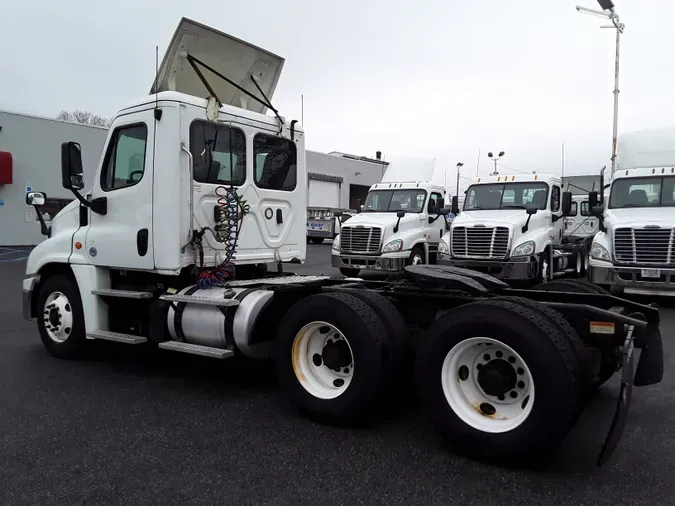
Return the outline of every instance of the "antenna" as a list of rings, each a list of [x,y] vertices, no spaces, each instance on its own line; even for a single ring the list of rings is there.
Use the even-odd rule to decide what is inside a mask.
[[[479,168],[480,160],[481,150],[479,149],[478,153],[478,157],[476,169],[476,177],[478,177],[479,172]]]

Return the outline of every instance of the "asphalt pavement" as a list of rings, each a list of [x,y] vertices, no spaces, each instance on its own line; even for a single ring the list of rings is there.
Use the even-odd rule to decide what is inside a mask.
[[[352,431],[317,425],[302,418],[287,404],[270,367],[237,360],[217,361],[167,352],[149,352],[127,345],[102,342],[93,358],[79,361],[62,361],[47,354],[40,341],[35,323],[22,320],[20,292],[27,252],[3,249],[0,257],[0,504],[327,504],[568,504],[572,505],[627,504],[675,504],[675,428],[669,414],[675,406],[672,369],[674,365],[675,309],[663,309],[662,322],[666,360],[666,376],[660,385],[635,389],[624,438],[612,460],[601,470],[593,466],[612,416],[618,389],[617,380],[602,387],[559,452],[539,472],[510,470],[482,465],[454,455],[442,445],[419,413],[412,392],[402,392],[377,426]],[[305,273],[336,273],[329,265],[330,244],[308,246],[308,260],[305,266],[289,266],[289,270]]]

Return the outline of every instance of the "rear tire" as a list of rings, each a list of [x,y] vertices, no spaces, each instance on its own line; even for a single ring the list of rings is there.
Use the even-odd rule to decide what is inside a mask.
[[[388,356],[387,329],[381,318],[367,303],[351,294],[334,292],[314,295],[301,300],[291,307],[282,321],[278,332],[275,356],[276,368],[280,382],[291,403],[305,416],[317,421],[333,425],[349,425],[360,424],[374,417],[391,369]]]
[[[618,371],[621,358],[620,347],[598,348],[600,354],[599,361],[595,368],[596,372],[590,383],[591,389],[596,389],[607,381]],[[600,286],[586,280],[576,279],[560,279],[534,287],[535,290],[550,291],[556,291],[570,293],[579,293],[605,295],[609,295],[609,292]]]
[[[46,279],[39,292],[37,302],[37,323],[41,339],[44,345],[51,354],[60,358],[69,359],[79,357],[86,346],[86,336],[82,304],[78,288],[71,276],[60,274]]]
[[[539,459],[560,444],[576,421],[581,398],[580,366],[576,350],[567,335],[560,327],[530,308],[507,300],[483,300],[461,306],[433,323],[427,334],[427,341],[418,356],[416,364],[416,387],[423,407],[437,432],[459,453],[481,461],[510,466],[525,464]],[[472,359],[471,354],[459,355],[455,351],[482,341],[490,342]],[[510,386],[500,399],[495,393],[506,383],[491,381],[495,377],[507,378]],[[479,371],[491,363],[495,364],[493,370],[487,370],[481,384]],[[520,398],[529,387],[533,392],[526,397]],[[484,397],[475,397],[469,392],[478,392]],[[472,381],[475,389],[469,388]]]

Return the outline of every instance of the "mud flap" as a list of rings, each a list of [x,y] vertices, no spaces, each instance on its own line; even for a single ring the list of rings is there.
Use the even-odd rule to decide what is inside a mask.
[[[633,328],[631,327],[623,347],[621,384],[619,396],[616,409],[607,435],[597,461],[597,466],[602,467],[609,459],[618,445],[625,427],[632,394],[634,370],[634,347]]]

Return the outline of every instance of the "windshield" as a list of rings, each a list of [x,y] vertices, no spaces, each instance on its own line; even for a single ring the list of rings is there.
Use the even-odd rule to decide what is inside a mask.
[[[660,207],[675,206],[675,176],[661,177],[623,178],[615,180],[612,186],[609,202],[609,208],[655,207]]]
[[[471,185],[467,191],[463,211],[480,210],[517,209],[532,205],[536,206],[540,211],[547,208],[548,187],[547,183],[531,182],[521,183],[504,183]]]
[[[422,212],[426,198],[426,190],[402,189],[400,190],[377,190],[369,192],[362,210],[364,212],[393,212],[404,211],[412,213],[418,213]]]

